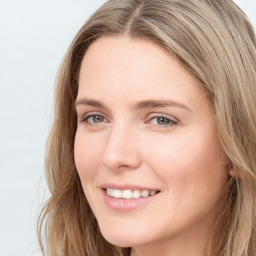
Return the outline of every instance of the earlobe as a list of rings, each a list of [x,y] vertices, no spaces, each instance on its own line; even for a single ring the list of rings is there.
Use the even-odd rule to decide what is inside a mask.
[[[229,175],[232,177],[237,178],[238,176],[237,172],[235,171],[233,167],[229,169]]]
[[[242,176],[240,172],[239,174],[237,170],[235,170],[235,169],[233,165],[233,164],[230,163],[228,166],[228,168],[229,176],[235,178],[241,178]]]

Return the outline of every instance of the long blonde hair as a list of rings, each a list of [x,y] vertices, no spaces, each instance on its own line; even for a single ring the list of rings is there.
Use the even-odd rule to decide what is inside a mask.
[[[101,235],[96,220],[84,195],[74,162],[74,140],[77,123],[77,118],[74,106],[78,89],[78,77],[82,59],[88,48],[97,38],[107,35],[125,35],[152,41],[169,51],[188,70],[198,79],[214,106],[216,127],[222,147],[230,162],[230,168],[234,169],[235,176],[231,178],[228,186],[230,198],[215,233],[213,256],[254,256],[256,252],[256,74],[256,44],[253,29],[245,14],[230,0],[109,0],[97,11],[91,17],[80,30],[70,46],[59,71],[55,97],[55,117],[48,143],[46,157],[46,176],[51,196],[44,207],[38,221],[38,235],[41,248],[44,255],[56,256],[129,256],[129,248],[119,248],[108,243]]]

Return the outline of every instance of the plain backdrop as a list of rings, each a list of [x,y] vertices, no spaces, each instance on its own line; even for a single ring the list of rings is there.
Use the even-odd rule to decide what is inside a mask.
[[[53,95],[56,73],[63,56],[75,34],[89,16],[105,1],[101,0],[0,0],[0,256],[40,256],[36,236],[36,221],[42,201],[47,197],[48,193],[43,175],[44,169],[44,160],[45,144],[53,118]],[[242,8],[249,17],[252,23],[256,26],[256,0],[236,0],[235,2]]]

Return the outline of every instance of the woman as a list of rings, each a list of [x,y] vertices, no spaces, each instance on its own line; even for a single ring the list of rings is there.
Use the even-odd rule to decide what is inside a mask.
[[[55,119],[49,139],[46,161],[47,176],[51,197],[43,209],[39,223],[39,239],[43,253],[47,255],[94,255],[163,255],[253,256],[256,251],[256,176],[256,102],[256,44],[253,29],[243,12],[230,0],[221,1],[207,0],[110,0],[101,7],[79,31],[66,55],[59,73],[56,92]],[[43,244],[41,234],[45,226],[46,250]]]

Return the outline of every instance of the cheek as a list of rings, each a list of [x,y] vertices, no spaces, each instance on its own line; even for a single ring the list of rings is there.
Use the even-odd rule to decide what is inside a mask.
[[[193,192],[199,196],[203,196],[207,193],[221,193],[225,183],[227,175],[225,164],[225,159],[218,143],[217,142],[215,135],[198,132],[188,133],[187,134],[177,135],[168,140],[164,140],[160,143],[156,141],[152,141],[151,145],[155,145],[148,148],[147,156],[150,161],[150,166],[161,179],[174,193],[182,195],[187,194],[193,196]]]
[[[200,220],[210,212],[215,213],[221,206],[225,199],[222,200],[222,193],[224,189],[227,175],[224,162],[221,157],[219,145],[215,143],[215,139],[199,138],[193,139],[189,136],[183,136],[183,139],[172,140],[172,143],[168,142],[162,143],[162,147],[158,147],[158,150],[148,152],[150,156],[154,155],[154,160],[151,160],[151,167],[162,181],[165,187],[165,196],[166,206],[169,206],[176,223],[183,223],[183,225]]]
[[[84,181],[89,179],[93,177],[96,173],[95,171],[100,162],[101,162],[100,157],[102,146],[98,139],[96,142],[92,137],[82,135],[79,131],[78,131],[75,138],[74,151],[75,164],[82,183],[84,183]]]

